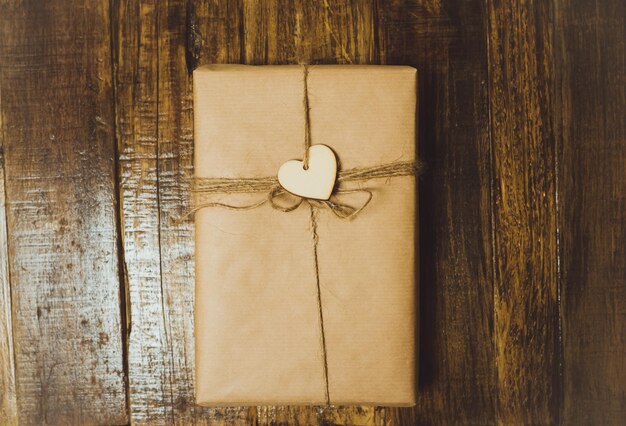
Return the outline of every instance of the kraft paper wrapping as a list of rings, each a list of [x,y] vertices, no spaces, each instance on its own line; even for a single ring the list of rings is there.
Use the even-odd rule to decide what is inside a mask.
[[[196,403],[211,406],[313,404],[327,404],[325,374],[310,206],[305,202],[296,210],[285,214],[266,205],[248,211],[234,211],[221,208],[204,208],[195,214],[196,240],[195,345]],[[416,188],[414,175],[350,183],[349,187],[365,187],[374,191],[372,202],[353,220],[341,220],[328,209],[317,208],[317,257],[327,364],[329,402],[338,405],[364,404],[407,407],[415,403],[416,365]],[[195,175],[199,177],[252,177],[275,176],[282,162],[304,157],[303,67],[299,66],[269,66],[211,65],[194,71]],[[326,144],[334,150],[342,169],[415,159],[416,69],[402,66],[309,66],[308,82],[312,144]],[[215,194],[216,201],[233,204],[257,201],[267,194]],[[358,193],[349,200],[358,205]]]

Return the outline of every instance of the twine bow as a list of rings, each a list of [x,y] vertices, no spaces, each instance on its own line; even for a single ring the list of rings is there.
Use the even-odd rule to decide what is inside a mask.
[[[305,198],[289,193],[278,182],[277,177],[237,178],[202,178],[196,177],[192,180],[190,191],[193,195],[192,199],[193,207],[177,220],[183,220],[201,209],[213,207],[219,207],[234,210],[249,210],[257,208],[267,203],[274,209],[283,212],[291,212],[298,208],[304,201],[315,207],[326,207],[340,219],[350,219],[356,216],[369,204],[373,197],[373,190],[365,188],[348,189],[340,187],[342,183],[353,182],[360,182],[377,178],[388,178],[402,176],[417,175],[420,167],[414,162],[395,162],[363,168],[355,168],[339,172],[335,190],[330,200],[317,200]],[[267,197],[249,204],[239,205],[211,201],[211,196],[216,194],[261,193],[267,193]],[[364,198],[358,205],[354,206],[343,200],[347,194],[364,194]]]

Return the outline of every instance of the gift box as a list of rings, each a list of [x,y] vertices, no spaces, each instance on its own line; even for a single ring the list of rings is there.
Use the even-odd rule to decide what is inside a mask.
[[[195,251],[196,273],[195,306],[195,379],[196,403],[209,406],[331,404],[356,405],[410,406],[415,404],[416,374],[416,186],[414,173],[396,173],[397,166],[415,163],[416,69],[404,66],[271,66],[211,65],[194,70],[195,178],[212,182],[211,190],[195,213]],[[286,161],[306,157],[308,147],[322,144],[330,147],[336,157],[339,176],[330,201],[311,200],[271,189],[278,170]]]

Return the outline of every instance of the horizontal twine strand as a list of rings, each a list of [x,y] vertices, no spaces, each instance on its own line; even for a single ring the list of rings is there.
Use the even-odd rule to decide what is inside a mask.
[[[314,206],[329,208],[338,218],[347,219],[354,217],[368,205],[372,198],[373,194],[371,190],[362,188],[352,189],[345,189],[340,187],[341,183],[354,182],[361,182],[373,179],[418,175],[422,168],[421,164],[413,161],[398,161],[389,163],[367,167],[357,167],[338,172],[336,188],[331,200],[320,200],[306,199],[289,193],[282,188],[275,176],[250,178],[206,177],[195,177],[191,179],[192,208],[175,221],[180,222],[201,209],[212,207],[219,207],[234,210],[251,210],[268,203],[275,209],[284,212],[289,212],[297,209],[304,200]],[[262,193],[267,192],[268,196],[258,201],[249,204],[237,205],[209,200],[212,195],[221,194]],[[353,207],[338,200],[339,195],[361,193],[367,196],[359,207]]]
[[[245,178],[233,178],[217,177],[213,178],[201,177],[194,177],[192,180],[191,193],[211,194],[222,193],[228,194],[233,193],[252,193],[269,191],[278,184],[278,179],[274,176],[267,177]],[[367,167],[354,168],[338,172],[337,183],[347,182],[362,181],[379,178],[389,178],[398,176],[417,175],[422,167],[419,164],[412,161],[402,162],[401,161]]]

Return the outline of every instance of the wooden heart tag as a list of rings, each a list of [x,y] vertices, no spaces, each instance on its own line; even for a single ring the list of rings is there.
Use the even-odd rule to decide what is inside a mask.
[[[332,149],[325,145],[317,144],[309,147],[308,155],[309,153],[308,169],[304,168],[303,161],[297,160],[291,160],[286,162],[279,168],[278,175],[278,181],[282,187],[291,193],[306,198],[322,200],[329,200],[335,183],[337,171],[337,162],[336,157]]]

